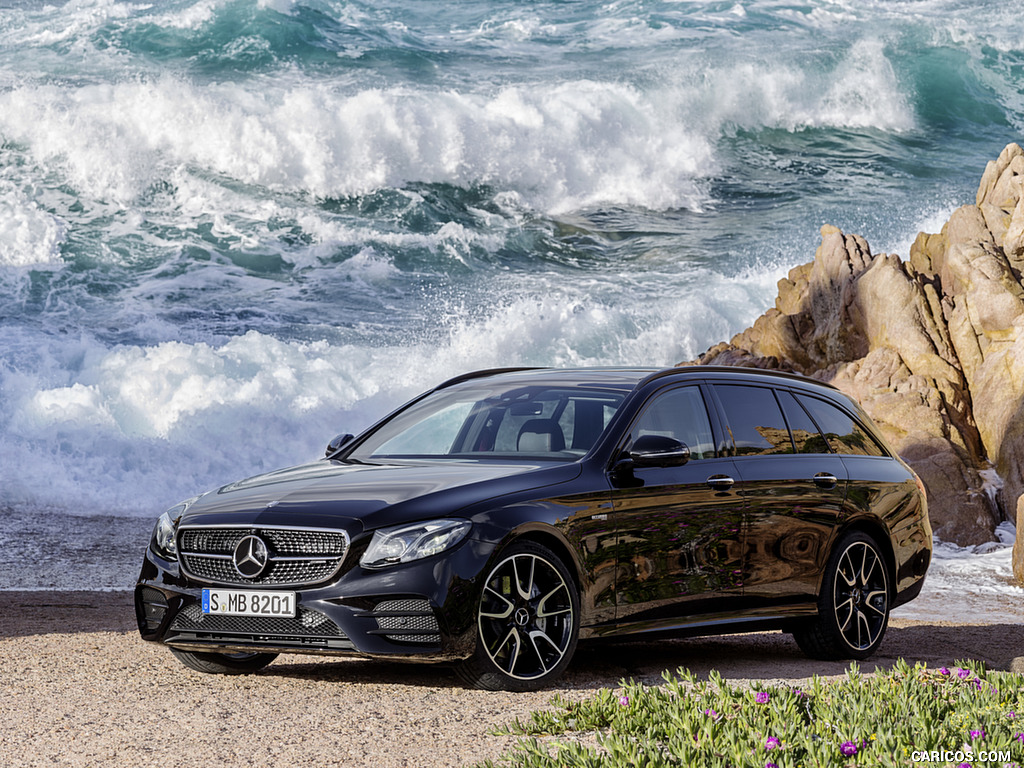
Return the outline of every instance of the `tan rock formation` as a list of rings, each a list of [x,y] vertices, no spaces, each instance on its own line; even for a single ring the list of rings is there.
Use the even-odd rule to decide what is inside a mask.
[[[991,540],[998,521],[1024,516],[1024,474],[1024,285],[1024,150],[1012,143],[986,168],[974,204],[958,208],[939,234],[919,234],[906,262],[895,255],[873,255],[865,239],[826,225],[813,262],[795,268],[780,282],[776,305],[731,341],[712,348],[696,362],[790,369],[834,384],[859,400],[898,451],[917,471],[928,489],[933,526],[940,538],[963,545]],[[1024,527],[1020,525],[1015,550],[1015,574],[1024,582]]]

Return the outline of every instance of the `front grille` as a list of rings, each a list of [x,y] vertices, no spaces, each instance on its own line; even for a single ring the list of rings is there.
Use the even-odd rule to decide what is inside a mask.
[[[296,617],[251,617],[214,614],[204,615],[199,603],[191,603],[180,611],[171,626],[171,631],[206,632],[219,634],[257,635],[261,636],[272,635],[310,637],[345,637],[343,631],[325,614],[299,606]]]
[[[297,528],[229,527],[181,527],[179,544],[179,556],[183,572],[194,580],[207,583],[249,586],[301,586],[321,583],[333,577],[341,567],[348,545],[347,535],[341,531]],[[247,536],[258,536],[266,545],[269,558],[263,570],[256,576],[250,578],[242,575],[235,567],[233,555],[239,543]]]
[[[405,599],[403,600],[388,600],[377,604],[371,615],[375,618],[379,629],[373,634],[382,634],[389,640],[404,642],[431,643],[440,643],[439,627],[429,601],[422,599]]]
[[[183,528],[181,536],[181,547],[186,550],[209,553],[231,554],[240,539],[251,532],[258,533],[276,551],[283,555],[343,555],[347,548],[347,539],[343,532],[308,529],[260,528],[197,528]]]

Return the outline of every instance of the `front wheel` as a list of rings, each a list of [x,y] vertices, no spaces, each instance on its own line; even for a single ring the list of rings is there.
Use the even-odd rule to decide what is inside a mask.
[[[861,532],[854,532],[842,538],[830,557],[818,602],[819,616],[793,633],[797,643],[809,657],[823,659],[864,659],[873,654],[880,644],[886,630],[890,608],[890,595],[888,569],[882,551],[873,538]]]
[[[240,653],[228,654],[208,652],[192,652],[171,648],[171,653],[186,666],[197,671],[212,674],[242,674],[256,671],[270,664],[279,655],[274,653]]]
[[[477,606],[477,640],[474,654],[457,668],[463,679],[477,687],[492,690],[528,691],[542,688],[562,674],[570,662],[577,644],[579,628],[579,596],[570,572],[560,558],[547,548],[532,541],[516,542],[503,552],[483,583]]]

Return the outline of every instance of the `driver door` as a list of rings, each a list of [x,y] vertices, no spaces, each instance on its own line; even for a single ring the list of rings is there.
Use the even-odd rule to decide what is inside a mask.
[[[736,464],[719,449],[701,384],[668,388],[654,394],[630,428],[626,448],[643,435],[662,435],[681,441],[689,448],[690,458],[682,467],[636,467],[625,472],[613,472],[611,478],[614,521],[617,534],[616,621],[650,622],[652,629],[677,623],[679,618],[724,612],[742,599],[743,503]]]

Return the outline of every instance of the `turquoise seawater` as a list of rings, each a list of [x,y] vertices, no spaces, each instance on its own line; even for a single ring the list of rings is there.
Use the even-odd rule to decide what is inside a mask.
[[[0,0],[0,503],[25,509],[152,516],[185,496],[246,475],[312,458],[335,433],[356,430],[415,393],[467,369],[506,365],[673,364],[741,330],[773,302],[777,279],[812,256],[825,222],[865,235],[875,250],[905,254],[918,230],[935,231],[956,206],[972,201],[980,174],[1006,143],[1024,138],[1024,49],[1018,0],[845,0],[694,2],[396,2],[181,0],[157,3],[86,0],[52,3]]]

